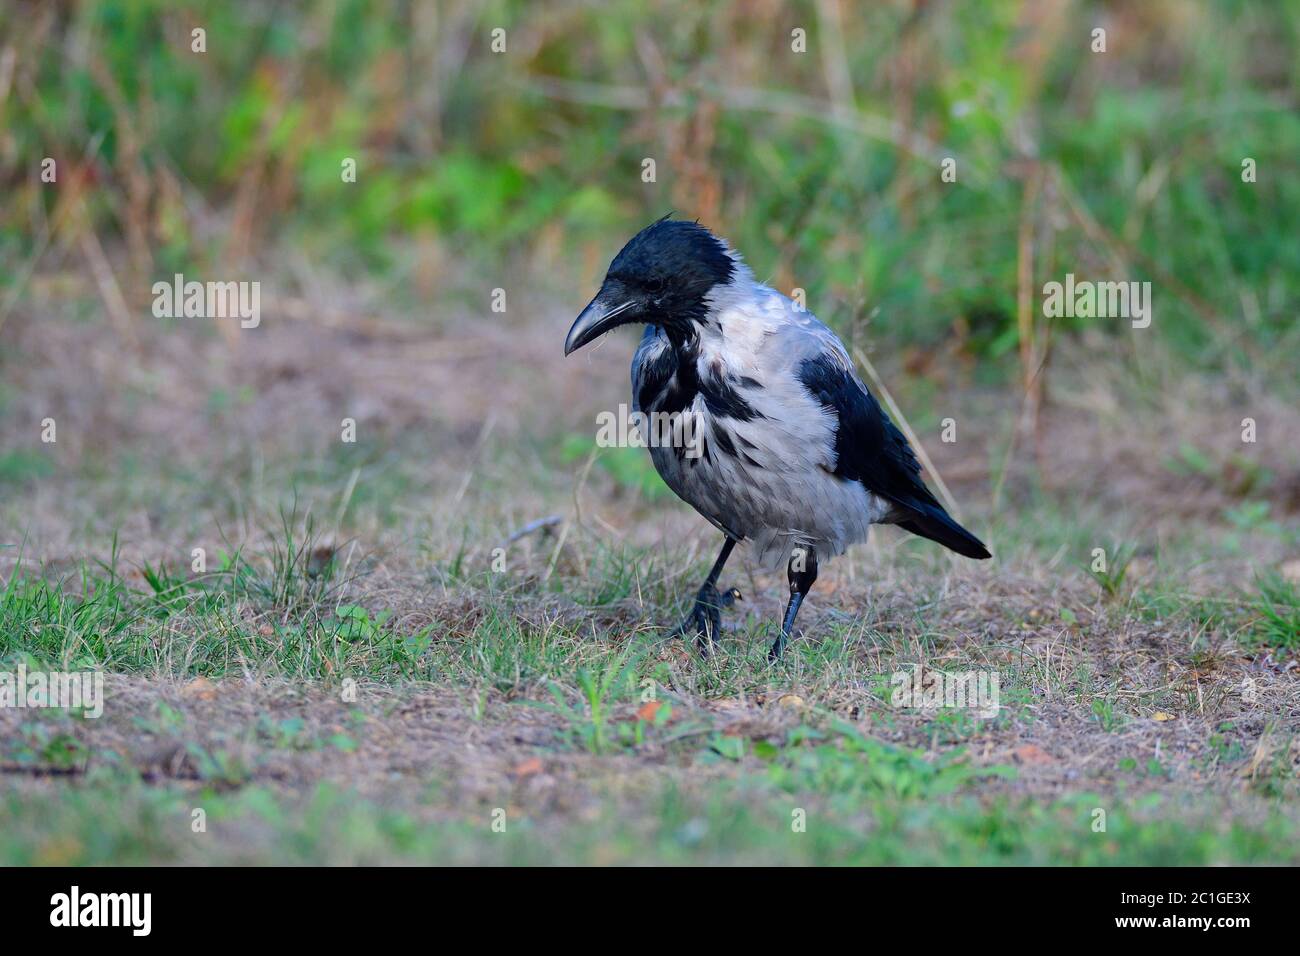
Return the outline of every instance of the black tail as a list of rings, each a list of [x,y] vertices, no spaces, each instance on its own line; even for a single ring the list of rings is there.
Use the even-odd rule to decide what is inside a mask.
[[[982,542],[954,520],[937,503],[933,506],[923,505],[919,508],[909,509],[907,519],[896,522],[898,526],[914,534],[937,542],[959,554],[974,559],[986,559],[992,556]]]

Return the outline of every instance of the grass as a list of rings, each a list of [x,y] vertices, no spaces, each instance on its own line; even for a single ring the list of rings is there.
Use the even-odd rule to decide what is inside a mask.
[[[1261,579],[1258,584],[1258,590],[1251,609],[1253,618],[1248,639],[1258,646],[1282,648],[1293,651],[1300,647],[1300,595],[1295,584],[1274,574]]]
[[[7,722],[0,824],[22,836],[5,847],[3,862],[638,862],[1202,864],[1228,862],[1296,863],[1295,682],[1260,674],[1253,661],[1293,649],[1297,593],[1284,579],[1262,576],[1250,590],[1193,601],[1153,579],[1115,593],[1098,592],[1086,570],[1050,595],[1032,579],[972,617],[953,592],[968,593],[967,578],[911,585],[857,607],[832,586],[814,625],[775,668],[764,661],[776,593],[758,583],[759,611],[741,611],[718,656],[704,664],[664,633],[683,598],[671,583],[635,583],[665,555],[607,545],[587,548],[573,570],[544,581],[530,571],[551,561],[544,547],[507,584],[467,566],[424,619],[403,606],[419,593],[382,585],[382,561],[319,561],[321,534],[308,516],[287,509],[266,527],[259,548],[237,547],[206,574],[168,572],[161,563],[124,568],[118,541],[107,542],[108,559],[57,578],[12,571],[0,596],[0,661],[36,668],[99,668],[109,673],[107,716],[93,722],[41,710]],[[953,672],[993,667],[1001,674],[1001,710],[990,720],[959,710],[918,711],[890,706],[888,674],[920,664]],[[1157,635],[1163,651],[1134,660],[1115,656],[1112,634]],[[905,549],[883,563],[890,580],[909,581],[915,559]],[[676,576],[690,582],[708,563],[702,554]],[[506,833],[492,830],[493,809],[505,810]],[[204,810],[207,831],[192,831],[194,809]],[[383,766],[403,768],[377,791]],[[1244,679],[1258,681],[1251,701],[1239,689]],[[452,741],[477,740],[468,759]],[[592,589],[592,579],[632,583]]]
[[[555,14],[517,0],[503,0],[483,14],[517,39],[503,55],[490,49],[487,23],[468,5],[430,23],[393,0],[370,5],[310,3],[251,16],[205,0],[182,16],[162,2],[72,3],[65,17],[14,22],[19,74],[0,114],[15,143],[5,175],[15,200],[0,212],[0,253],[18,260],[34,253],[48,224],[112,232],[129,244],[127,298],[159,275],[229,269],[232,250],[215,210],[257,199],[258,228],[236,232],[234,256],[252,260],[278,236],[355,284],[383,277],[399,309],[427,308],[430,287],[455,306],[482,302],[483,290],[449,263],[448,248],[482,264],[524,255],[542,267],[608,260],[608,235],[675,209],[717,223],[782,289],[804,288],[819,314],[848,334],[889,337],[924,353],[958,338],[996,374],[1019,343],[1015,276],[1020,250],[1016,232],[1035,172],[1043,176],[1035,217],[1053,232],[1038,260],[1046,274],[1151,279],[1177,318],[1160,333],[1187,359],[1205,367],[1257,368],[1293,349],[1297,248],[1284,230],[1260,225],[1295,219],[1300,192],[1282,171],[1300,140],[1294,109],[1297,12],[1287,5],[1204,2],[1124,11],[1085,1],[1040,20],[1014,0],[969,9],[958,3],[914,12],[892,4],[825,22],[825,9],[804,0],[783,5],[780,19],[808,30],[808,53],[739,5],[672,4],[649,15],[627,3],[597,19],[583,6]],[[103,197],[72,218],[18,156],[59,157],[65,185],[94,167]],[[1098,55],[1082,39],[1101,20],[1122,40]],[[1063,322],[1065,335],[1088,329],[1118,347],[1123,339],[1105,322]],[[192,20],[220,40],[198,56],[187,45]],[[958,161],[957,182],[938,179],[944,158]],[[339,176],[342,157],[359,160],[354,183]],[[225,382],[214,403],[249,394]],[[1259,167],[1253,182],[1242,179],[1244,153]],[[645,158],[658,162],[654,183],[639,176]],[[840,63],[831,91],[822,68]]]
[[[0,667],[104,671],[109,695],[102,719],[0,707],[0,863],[267,862],[1296,863],[1300,610],[1295,312],[1300,188],[1284,171],[1300,145],[1296,100],[1300,11],[1277,3],[878,4],[868,10],[797,0],[765,18],[743,3],[669,8],[448,3],[435,19],[394,0],[266,7],[105,0],[20,19],[0,109],[0,336]],[[627,335],[565,362],[562,329],[625,237],[669,209],[717,227],[776,288],[805,290],[809,307],[875,365],[994,561],[973,566],[887,529],[824,568],[784,660],[765,661],[787,584],[734,558],[720,584],[743,592],[710,662],[669,637],[716,553],[717,536],[663,486],[640,449],[597,447],[594,416],[627,399]],[[262,282],[264,321],[254,330],[151,317],[151,282],[174,274]],[[1150,330],[1104,319],[1045,320],[1037,290],[1069,272],[1081,279],[1151,281],[1157,306]],[[998,674],[999,713],[892,706],[892,673]],[[30,158],[57,158],[59,179],[41,183]],[[1104,55],[1082,41],[1099,21],[1112,39]],[[192,20],[206,25],[208,52],[188,49]],[[498,22],[511,37],[503,55],[485,41]],[[793,24],[807,28],[807,55],[787,42]],[[37,441],[45,417],[57,419],[57,443]],[[339,442],[341,419],[356,420],[357,442]],[[341,156],[357,159],[356,182],[339,177]],[[487,312],[500,287],[509,311]]]
[[[0,798],[0,821],[12,835],[4,858],[7,865],[276,862],[291,864],[387,863],[606,864],[661,863],[939,865],[1195,865],[1297,862],[1295,820],[1277,812],[1239,819],[1217,800],[1190,809],[1159,793],[1136,797],[1081,793],[1048,802],[1004,796],[981,802],[969,794],[973,771],[957,763],[932,764],[915,755],[848,733],[840,741],[782,747],[765,767],[687,791],[672,783],[650,782],[630,793],[616,786],[592,792],[602,810],[557,820],[516,805],[508,788],[480,804],[450,813],[436,783],[405,807],[357,796],[332,784],[319,784],[290,799],[266,786],[225,787],[227,768],[204,769],[198,788],[152,787],[115,768],[105,768],[54,803],[17,791]]]

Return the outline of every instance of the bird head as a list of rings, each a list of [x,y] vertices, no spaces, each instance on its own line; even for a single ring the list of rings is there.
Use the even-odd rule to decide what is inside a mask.
[[[666,217],[651,224],[634,236],[613,259],[598,293],[573,323],[565,342],[566,356],[613,328],[634,322],[661,326],[673,341],[680,343],[693,335],[693,326],[704,319],[710,309],[705,299],[714,287],[731,281],[737,264],[725,243],[696,222],[670,220]]]

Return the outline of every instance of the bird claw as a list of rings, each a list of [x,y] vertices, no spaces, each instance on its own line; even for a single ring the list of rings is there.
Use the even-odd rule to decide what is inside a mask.
[[[769,664],[775,664],[782,656],[786,645],[792,636],[792,634],[782,633],[776,640],[769,650],[767,658]]]
[[[735,602],[744,599],[739,589],[732,587],[721,593],[713,585],[702,587],[691,611],[672,636],[685,638],[694,635],[701,657],[706,658],[710,657],[721,632],[721,616],[720,609],[733,606]]]

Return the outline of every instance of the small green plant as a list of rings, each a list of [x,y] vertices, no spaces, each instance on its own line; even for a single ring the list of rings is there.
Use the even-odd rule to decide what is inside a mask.
[[[709,748],[711,752],[726,760],[737,761],[741,760],[746,752],[746,739],[740,736],[724,734],[719,732],[711,735],[709,739]]]
[[[1219,470],[1215,464],[1207,455],[1194,445],[1189,442],[1182,442],[1176,455],[1166,460],[1165,467],[1171,472],[1181,475],[1193,475],[1213,480]]]
[[[55,472],[55,466],[47,456],[29,450],[14,450],[0,454],[0,484],[14,484],[33,483]]]
[[[612,731],[613,717],[612,711],[616,696],[620,693],[630,696],[636,692],[636,677],[642,654],[631,652],[630,647],[608,656],[602,667],[578,666],[574,672],[580,703],[577,707],[570,702],[570,696],[557,682],[549,681],[548,688],[554,701],[553,705],[539,705],[566,718],[567,724],[564,735],[594,754],[604,754],[615,741],[625,744],[633,743],[636,729],[626,727],[620,732]]]
[[[252,770],[238,754],[221,747],[207,748],[196,742],[188,742],[185,747],[185,751],[193,763],[197,775],[199,779],[220,789],[232,789],[243,785],[252,778]]]
[[[300,717],[293,717],[276,720],[266,715],[262,715],[257,722],[256,729],[258,738],[278,749],[293,750],[311,750],[319,747],[319,742],[307,732],[305,721]]]
[[[1103,549],[1103,553],[1094,557],[1088,567],[1089,573],[1100,586],[1106,597],[1114,598],[1121,593],[1132,560],[1136,551],[1136,546],[1131,544],[1119,544],[1107,549]]]
[[[781,788],[791,792],[815,792],[863,797],[881,795],[905,799],[923,799],[954,793],[973,780],[984,777],[1012,777],[1015,771],[1008,767],[980,767],[970,763],[962,747],[927,760],[922,750],[900,748],[865,736],[854,725],[836,719],[831,726],[833,737],[805,728],[798,728],[788,736],[783,752],[785,759],[772,763],[769,768],[770,778]]]
[[[1294,651],[1300,648],[1300,592],[1295,584],[1276,574],[1261,576],[1257,581],[1258,593],[1250,604],[1253,619],[1247,634],[1248,641],[1258,645],[1283,648]]]
[[[5,749],[4,758],[26,768],[51,773],[66,773],[84,769],[88,761],[90,752],[86,744],[66,729],[66,721],[59,720],[51,721],[38,720],[22,724],[19,728],[19,733]]]
[[[1116,712],[1113,698],[1095,697],[1092,703],[1092,712],[1102,729],[1107,732],[1113,732],[1119,729],[1125,721],[1124,717]]]
[[[1227,509],[1224,514],[1225,518],[1237,529],[1243,531],[1251,531],[1262,528],[1274,531],[1278,530],[1278,524],[1270,519],[1271,504],[1267,501],[1252,501],[1242,502]]]
[[[142,733],[163,736],[175,736],[180,734],[186,726],[186,720],[184,714],[174,708],[164,701],[160,701],[155,705],[153,716],[136,715],[132,720],[133,725]]]
[[[380,612],[372,619],[368,610],[357,605],[342,605],[337,608],[333,617],[326,619],[323,623],[325,628],[331,631],[336,639],[345,643],[360,642],[374,642],[383,635],[383,625],[391,615],[391,611],[385,610]]]
[[[1230,731],[1234,726],[1230,723],[1225,723],[1218,728],[1222,731],[1211,736],[1209,744],[1217,759],[1225,763],[1235,763],[1245,758],[1247,752],[1239,740],[1226,736],[1224,731]]]

